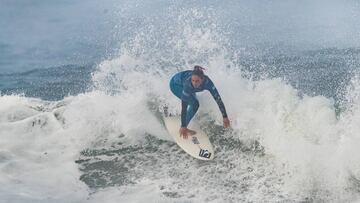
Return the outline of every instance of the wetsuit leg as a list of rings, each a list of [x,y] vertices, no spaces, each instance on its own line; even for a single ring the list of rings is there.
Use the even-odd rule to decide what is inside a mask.
[[[198,100],[194,100],[193,102],[190,102],[187,110],[186,117],[186,125],[188,125],[196,113],[199,107],[199,103]]]

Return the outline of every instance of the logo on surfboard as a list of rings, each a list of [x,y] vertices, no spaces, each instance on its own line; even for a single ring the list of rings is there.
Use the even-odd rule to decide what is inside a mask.
[[[199,155],[200,157],[209,158],[211,157],[211,153],[207,150],[200,149]]]

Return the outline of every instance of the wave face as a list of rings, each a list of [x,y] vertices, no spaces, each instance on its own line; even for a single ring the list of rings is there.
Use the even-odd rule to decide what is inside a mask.
[[[88,65],[67,65],[21,72],[0,74],[0,200],[6,202],[354,202],[359,200],[360,182],[359,124],[360,120],[360,76],[359,71],[360,53],[356,39],[353,35],[360,28],[355,24],[356,2],[339,3],[335,1],[330,3],[305,1],[301,6],[291,2],[266,3],[257,1],[235,1],[232,5],[217,1],[156,2],[152,4],[140,1],[123,1],[110,8],[117,10],[113,15],[112,22],[118,22],[111,32],[120,38],[115,52],[99,62],[93,61]],[[210,138],[215,150],[215,159],[210,162],[195,160],[181,150],[171,139],[165,130],[161,115],[163,106],[168,106],[171,113],[179,114],[180,102],[169,90],[169,79],[179,71],[190,69],[198,63],[206,68],[206,74],[214,81],[226,106],[233,129],[223,130],[221,115],[216,104],[207,92],[199,93],[200,108],[196,118]],[[347,20],[345,25],[331,17],[335,8],[343,11],[336,13],[337,17]],[[320,34],[335,31],[332,37]],[[310,7],[306,16],[301,13]]]

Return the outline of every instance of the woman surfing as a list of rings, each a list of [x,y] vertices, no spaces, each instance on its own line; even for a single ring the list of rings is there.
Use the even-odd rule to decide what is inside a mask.
[[[199,102],[196,97],[196,92],[200,92],[205,90],[209,91],[215,100],[218,105],[223,117],[223,124],[224,128],[230,127],[230,122],[227,115],[225,107],[217,90],[213,83],[208,76],[204,74],[203,70],[205,69],[200,66],[195,66],[193,70],[189,70],[180,72],[176,74],[171,78],[170,83],[170,88],[173,94],[178,97],[181,101],[182,106],[181,115],[181,126],[179,131],[181,136],[187,140],[188,134],[193,135],[197,132],[187,128],[188,125],[196,113],[199,107]]]

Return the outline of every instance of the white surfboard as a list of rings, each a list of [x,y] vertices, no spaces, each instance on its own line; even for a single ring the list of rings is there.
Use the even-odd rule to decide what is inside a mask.
[[[214,157],[214,151],[212,145],[209,140],[208,136],[201,130],[199,126],[194,120],[190,122],[188,128],[197,132],[195,135],[189,135],[187,139],[181,138],[179,132],[181,121],[179,116],[171,116],[169,117],[164,117],[165,125],[169,133],[174,139],[179,146],[186,152],[193,157],[202,160],[212,160]]]

